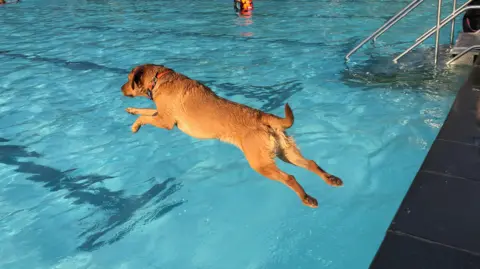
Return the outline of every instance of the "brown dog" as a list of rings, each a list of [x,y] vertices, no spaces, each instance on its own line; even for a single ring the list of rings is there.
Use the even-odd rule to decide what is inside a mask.
[[[233,102],[218,96],[209,88],[200,83],[161,65],[146,64],[134,68],[128,76],[128,80],[121,88],[123,95],[131,97],[144,96],[154,101],[156,109],[127,108],[126,111],[132,114],[140,115],[131,127],[132,131],[136,133],[142,125],[148,124],[171,131],[175,125],[183,132],[193,137],[201,139],[217,139],[235,145],[243,152],[251,167],[260,174],[270,179],[279,181],[292,189],[299,197],[305,205],[312,207],[318,207],[317,200],[306,193],[302,187],[292,175],[288,175],[277,167],[274,158],[278,157],[288,163],[307,169],[321,177],[328,184],[334,186],[344,185],[340,179],[324,171],[314,161],[305,159],[302,155],[291,137],[287,136],[284,130],[292,126],[294,119],[293,113],[288,104],[285,105],[286,118],[281,118],[274,115]]]

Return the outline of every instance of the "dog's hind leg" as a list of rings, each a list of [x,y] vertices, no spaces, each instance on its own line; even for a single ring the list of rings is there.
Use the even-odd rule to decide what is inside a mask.
[[[127,112],[134,115],[153,116],[156,115],[157,111],[156,109],[140,108],[136,108],[128,107],[130,108],[126,108],[126,112]]]
[[[275,145],[268,145],[269,141],[267,136],[252,134],[243,140],[241,148],[252,169],[264,176],[272,180],[279,181],[294,191],[305,205],[314,208],[318,207],[318,203],[317,200],[306,193],[301,185],[296,181],[295,177],[282,171],[277,167],[273,158],[275,156],[274,149]]]
[[[343,184],[342,180],[335,176],[328,173],[319,166],[315,161],[306,159],[301,153],[294,141],[291,137],[282,134],[279,139],[280,145],[280,150],[277,156],[282,160],[288,163],[301,167],[310,171],[316,174],[322,178],[326,183],[332,186],[342,186]]]

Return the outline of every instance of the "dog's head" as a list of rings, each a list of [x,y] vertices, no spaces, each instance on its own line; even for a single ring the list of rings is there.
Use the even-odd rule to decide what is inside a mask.
[[[167,68],[161,65],[145,64],[136,67],[132,69],[128,76],[128,81],[120,88],[124,96],[133,97],[143,96],[144,97],[149,97],[148,90],[154,90],[150,88],[157,74],[164,72],[168,70]]]

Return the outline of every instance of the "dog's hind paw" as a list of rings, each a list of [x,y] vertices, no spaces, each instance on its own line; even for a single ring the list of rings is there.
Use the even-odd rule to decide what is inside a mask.
[[[326,179],[327,184],[332,185],[330,186],[335,186],[340,187],[338,186],[343,186],[343,181],[339,178],[333,175],[328,175],[327,180]]]
[[[318,207],[318,203],[316,199],[311,196],[307,194],[306,194],[302,201],[304,205],[308,206],[312,208],[316,208]]]

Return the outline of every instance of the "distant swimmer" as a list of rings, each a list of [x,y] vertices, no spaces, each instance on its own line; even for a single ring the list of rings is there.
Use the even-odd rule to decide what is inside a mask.
[[[6,2],[6,0],[0,0],[0,5],[7,4],[12,4],[20,2],[20,0],[18,0],[15,2]]]
[[[249,14],[254,9],[253,2],[252,0],[234,0],[234,8],[235,12],[239,12],[241,14]]]

